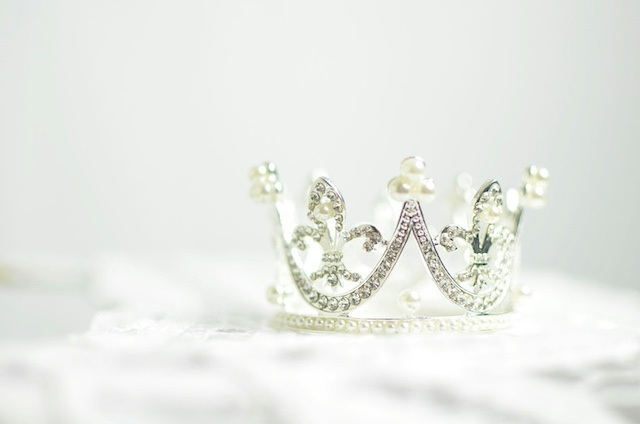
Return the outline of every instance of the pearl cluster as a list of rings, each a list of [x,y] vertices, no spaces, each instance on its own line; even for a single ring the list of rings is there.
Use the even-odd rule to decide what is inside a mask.
[[[549,182],[549,171],[545,168],[540,168],[536,166],[530,166],[525,172],[523,190],[523,200],[526,206],[534,208],[540,208],[546,205],[547,201],[547,190]]]
[[[426,166],[424,161],[421,157],[416,156],[405,159],[401,164],[401,170],[400,174],[391,180],[388,185],[388,192],[390,197],[394,200],[403,202],[410,199],[426,202],[432,200],[435,196],[435,186],[432,179],[426,177]]]
[[[252,185],[250,193],[253,200],[259,203],[275,203],[278,197],[283,192],[283,187],[279,180],[275,164],[268,162],[262,164],[251,169],[250,174],[250,178]]]

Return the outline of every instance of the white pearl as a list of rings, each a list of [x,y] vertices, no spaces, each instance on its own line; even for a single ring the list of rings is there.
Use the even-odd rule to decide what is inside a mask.
[[[421,157],[415,156],[413,157],[409,157],[402,161],[401,166],[401,171],[402,175],[412,179],[417,179],[422,177],[426,175],[426,166],[424,161]]]
[[[251,192],[251,196],[255,201],[265,203],[269,201],[269,197],[271,193],[272,189],[272,185],[259,182],[252,187]]]
[[[401,292],[398,297],[398,304],[399,306],[407,316],[412,316],[420,309],[421,303],[421,299],[419,293],[415,290],[408,289]]]
[[[332,204],[328,202],[322,202],[315,207],[314,211],[314,215],[317,219],[321,221],[325,221],[329,219],[335,215],[335,213],[332,207]]]
[[[525,187],[523,199],[525,206],[533,208],[541,208],[545,206],[547,202],[546,186],[542,184],[538,183],[539,184],[527,184]]]
[[[483,209],[482,213],[484,220],[490,224],[494,224],[499,221],[502,214],[502,207],[497,205],[491,204],[486,204]]]
[[[435,184],[431,178],[424,178],[419,181],[415,182],[412,188],[413,193],[415,198],[420,201],[425,202],[431,201],[435,196]]]
[[[529,177],[527,180],[537,182],[547,182],[548,184],[549,178],[549,173],[548,169],[544,168],[540,168],[534,165],[533,165],[528,168],[527,172]]]
[[[406,178],[401,176],[393,179],[389,182],[388,187],[388,192],[390,197],[394,200],[403,202],[407,200],[411,197],[411,186],[410,181]]]
[[[266,165],[262,164],[251,168],[250,173],[250,178],[257,178],[265,175],[268,173],[268,169]]]
[[[272,285],[267,288],[267,300],[271,303],[275,305],[279,304],[281,301],[281,297],[279,292],[276,287]]]

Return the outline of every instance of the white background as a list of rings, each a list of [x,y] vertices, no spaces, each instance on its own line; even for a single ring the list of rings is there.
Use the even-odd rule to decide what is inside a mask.
[[[307,172],[319,165],[327,169],[347,198],[351,222],[370,219],[372,203],[405,156],[417,154],[425,158],[442,194],[456,173],[465,169],[482,180],[495,176],[507,186],[517,183],[524,165],[535,163],[547,166],[553,175],[548,209],[528,213],[523,243],[525,266],[558,269],[610,283],[640,286],[636,273],[640,173],[636,170],[640,148],[640,3],[632,1],[572,2],[423,2],[326,1],[313,3],[293,1],[164,2],[158,1],[0,1],[0,255],[46,254],[88,257],[106,251],[142,252],[203,251],[226,255],[266,255],[270,230],[265,211],[248,201],[247,170],[266,158],[278,162],[283,179],[297,194],[303,189]]]

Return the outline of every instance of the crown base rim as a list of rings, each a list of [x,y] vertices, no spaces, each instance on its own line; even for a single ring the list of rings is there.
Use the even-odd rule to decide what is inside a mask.
[[[374,334],[389,335],[431,333],[468,333],[496,331],[511,327],[519,317],[515,312],[507,312],[498,314],[471,316],[448,316],[392,318],[327,317],[312,315],[298,314],[282,312],[276,315],[273,324],[277,329],[308,333]]]

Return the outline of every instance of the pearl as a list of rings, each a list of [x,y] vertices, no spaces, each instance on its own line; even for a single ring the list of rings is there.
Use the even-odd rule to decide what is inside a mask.
[[[482,213],[482,215],[485,221],[490,224],[494,224],[499,221],[502,214],[502,207],[494,204],[485,204]]]
[[[251,196],[255,201],[263,203],[267,203],[270,199],[274,188],[272,184],[266,183],[258,183],[253,186],[251,190]]]
[[[534,182],[544,182],[548,183],[549,179],[549,173],[548,169],[544,168],[540,168],[532,164],[527,170],[528,176],[528,180]]]
[[[433,200],[435,196],[435,184],[431,178],[424,178],[416,183],[414,183],[413,190],[414,197],[418,200],[423,202],[427,202]]]
[[[316,218],[321,221],[325,221],[333,217],[335,213],[333,209],[332,204],[328,202],[322,202],[315,207],[313,213]]]
[[[268,173],[268,169],[266,165],[267,164],[262,164],[251,168],[250,173],[250,178],[258,178],[267,174]]]
[[[403,176],[399,176],[391,180],[388,185],[388,192],[390,197],[394,200],[403,202],[409,199],[411,195],[412,188],[409,180]]]
[[[523,202],[525,206],[536,208],[540,208],[546,205],[547,201],[547,189],[549,182],[549,171],[545,168],[539,168],[535,166],[531,166],[526,171],[525,184],[523,190]]]
[[[419,293],[415,290],[408,289],[401,292],[398,297],[398,305],[407,316],[413,316],[420,309],[421,303],[421,299]]]
[[[402,161],[401,166],[401,173],[402,175],[412,179],[418,179],[426,175],[426,166],[424,161],[421,157],[416,156],[410,157]]]
[[[525,205],[528,207],[537,208],[541,208],[545,206],[547,202],[546,186],[539,183],[537,184],[529,184],[525,185],[523,200]]]
[[[281,300],[281,297],[279,292],[275,286],[269,286],[267,289],[267,300],[271,303],[275,305],[279,304]]]
[[[544,168],[540,168],[538,171],[538,177],[540,181],[548,182],[550,177],[548,169]]]
[[[272,285],[268,287],[266,293],[268,301],[273,304],[277,305],[281,305],[285,304],[287,299],[293,294],[293,288],[289,285],[284,285],[281,284],[277,285]]]

